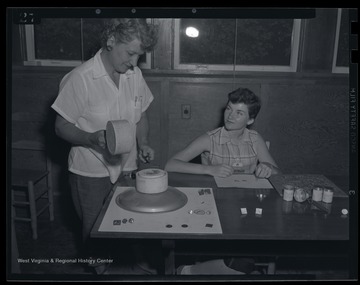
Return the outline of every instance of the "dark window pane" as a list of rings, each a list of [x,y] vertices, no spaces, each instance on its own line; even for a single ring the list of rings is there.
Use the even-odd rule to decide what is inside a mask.
[[[138,65],[142,63],[146,63],[146,53],[145,53],[139,57],[138,61]]]
[[[103,25],[103,23],[104,19],[93,19],[85,18],[87,19],[83,19],[83,40],[84,58],[83,60],[85,61],[89,59],[95,55],[97,51],[101,48],[101,36]]]
[[[348,67],[349,65],[349,10],[347,9],[342,9],[341,18],[340,30],[339,35],[338,48],[336,66]]]
[[[234,60],[235,25],[235,20],[230,19],[181,19],[180,24],[180,64],[233,64]],[[186,36],[185,31],[187,27],[195,27],[199,32],[199,36],[194,38]]]
[[[42,19],[40,24],[34,26],[35,50],[35,58],[38,59],[71,60],[81,60],[81,48],[80,25],[80,19]]]
[[[236,63],[239,65],[278,65],[289,66],[290,64],[291,48],[291,42],[293,26],[293,19],[288,19],[238,19],[237,22],[237,40]]]

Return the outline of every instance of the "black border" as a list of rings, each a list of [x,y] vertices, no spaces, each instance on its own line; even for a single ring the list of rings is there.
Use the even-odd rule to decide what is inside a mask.
[[[324,8],[308,5],[304,7],[265,7],[254,8],[255,3],[253,7],[155,7],[82,7],[37,7],[7,7],[6,14],[6,122],[11,122],[12,66],[12,23],[19,20],[19,15],[24,12],[32,13],[35,21],[45,18],[55,18],[59,17],[68,18],[81,17],[85,18],[125,17],[172,18],[288,18],[313,18],[316,14],[316,8]],[[358,274],[358,167],[358,61],[349,65],[350,72],[349,81],[349,154],[350,158],[349,162],[350,188],[349,194],[350,212],[349,218],[350,228],[350,246],[349,250],[350,260],[350,280],[358,280]],[[79,280],[79,275],[55,275],[29,276],[22,274],[10,274],[11,262],[7,262],[11,257],[11,235],[11,225],[7,218],[11,216],[11,209],[9,201],[9,191],[6,191],[6,240],[7,245],[6,250],[6,270],[7,280],[14,281],[19,280]],[[172,278],[161,276],[153,277],[129,276],[112,276],[95,278],[97,276],[81,276],[81,280],[87,281],[106,280],[138,280],[161,281],[165,280],[174,281],[198,279],[193,277],[189,278],[181,276]],[[11,129],[7,124],[6,131],[6,189],[9,190],[9,171],[11,167]],[[349,22],[358,22],[358,9],[350,5]],[[350,50],[357,50],[358,34],[350,34]],[[211,280],[239,280],[239,276],[233,277],[211,276]],[[293,280],[306,279],[306,276],[296,276],[288,276]],[[243,280],[262,280],[255,277],[247,278]],[[273,278],[267,276],[267,280],[278,280],[275,275]],[[350,29],[357,32],[358,28]],[[349,23],[350,27],[356,25]],[[336,6],[330,8],[341,8]]]
[[[350,278],[358,279],[358,203],[358,62],[351,58],[352,50],[358,50],[358,35],[354,33],[356,29],[358,33],[358,29],[353,28],[356,22],[358,23],[358,16],[357,9],[351,9],[349,12],[349,32],[350,30],[349,48],[350,52],[349,57],[349,120],[349,174],[350,178],[349,185],[349,200],[350,214],[349,218],[350,228],[349,236],[350,240],[349,250],[350,254]]]

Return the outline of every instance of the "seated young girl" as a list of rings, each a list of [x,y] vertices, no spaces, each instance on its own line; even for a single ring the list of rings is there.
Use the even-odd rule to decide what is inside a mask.
[[[261,107],[261,103],[259,98],[251,91],[245,88],[239,88],[228,94],[228,102],[224,114],[224,126],[208,132],[195,139],[187,147],[176,154],[168,160],[164,170],[171,172],[178,172],[196,174],[204,174],[221,177],[226,177],[236,173],[254,174],[260,178],[268,178],[273,174],[280,173],[280,170],[272,157],[265,142],[258,132],[248,129],[254,122]],[[202,262],[189,266],[180,266],[177,274],[259,274],[255,269],[254,259],[248,258],[229,258],[227,259],[219,259]],[[200,154],[202,164],[198,164],[189,162]]]
[[[280,170],[272,157],[265,142],[259,133],[248,128],[254,123],[255,119],[261,108],[261,101],[253,92],[245,88],[239,88],[228,94],[228,102],[224,114],[224,126],[208,132],[200,136],[190,143],[187,147],[176,154],[168,160],[164,170],[171,172],[178,172],[196,174],[204,174],[221,177],[226,177],[236,173],[253,174],[260,178],[267,178],[274,174],[280,173]],[[189,161],[201,154],[201,158],[202,164],[190,163]]]

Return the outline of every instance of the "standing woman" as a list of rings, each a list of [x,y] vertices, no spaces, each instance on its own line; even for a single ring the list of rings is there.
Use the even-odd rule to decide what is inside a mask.
[[[148,144],[148,122],[146,111],[153,99],[153,96],[147,85],[137,64],[139,58],[143,53],[151,51],[157,42],[157,27],[147,23],[145,19],[110,19],[106,21],[101,38],[102,48],[90,59],[66,74],[60,84],[59,94],[52,107],[57,113],[55,129],[57,135],[72,145],[68,160],[69,179],[73,201],[76,211],[82,222],[82,237],[88,256],[93,256],[93,246],[89,241],[90,232],[101,209],[105,200],[113,186],[107,164],[121,172],[131,172],[137,169],[137,154],[143,162],[145,157],[150,160],[154,160],[154,151]],[[125,160],[120,156],[113,156],[107,151],[105,139],[105,130],[107,122],[114,120],[127,120],[134,125],[137,140]]]

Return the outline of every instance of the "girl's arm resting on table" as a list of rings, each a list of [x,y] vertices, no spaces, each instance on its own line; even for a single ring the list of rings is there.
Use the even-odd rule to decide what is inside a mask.
[[[209,143],[209,138],[207,134],[204,134],[197,138],[193,141],[185,148],[177,153],[172,157],[168,161],[165,166],[165,170],[171,172],[176,172],[198,174],[207,174],[205,165],[194,163],[188,162],[208,149]]]
[[[195,174],[204,174],[223,177],[231,175],[233,171],[232,167],[225,165],[206,165],[188,162],[205,151],[210,151],[210,139],[208,135],[204,134],[196,139],[192,142],[184,149],[179,152],[169,159],[165,167],[165,170],[171,172],[175,172]]]

